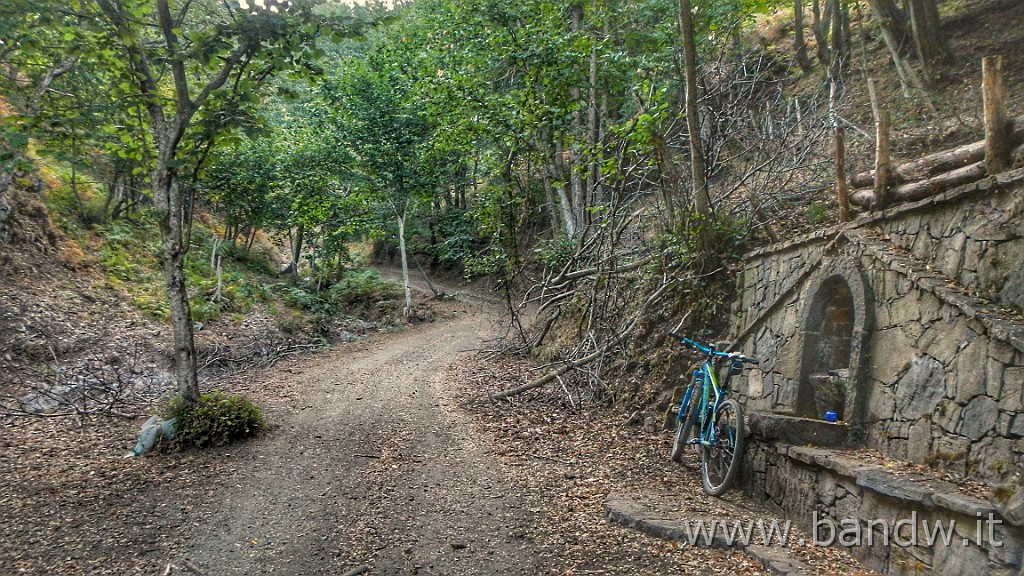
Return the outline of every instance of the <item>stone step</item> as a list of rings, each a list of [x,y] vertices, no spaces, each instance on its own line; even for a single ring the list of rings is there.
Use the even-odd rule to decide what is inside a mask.
[[[764,516],[755,518],[751,513],[725,501],[717,500],[711,506],[702,504],[693,498],[673,493],[634,494],[612,493],[606,497],[604,508],[609,521],[656,538],[703,548],[730,549],[747,554],[761,564],[767,571],[780,576],[808,576],[819,573],[789,552],[781,540],[789,535],[787,527],[785,536],[771,530],[772,523],[780,529],[787,525],[786,521]],[[765,523],[765,531],[760,530],[760,522]],[[768,534],[769,542],[765,542],[764,534]]]

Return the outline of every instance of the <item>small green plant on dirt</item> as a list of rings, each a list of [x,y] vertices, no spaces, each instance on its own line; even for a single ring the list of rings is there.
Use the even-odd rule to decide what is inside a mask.
[[[824,223],[828,218],[827,206],[823,203],[819,202],[812,202],[808,207],[806,213],[808,224],[813,225],[818,225]]]
[[[190,406],[177,397],[170,403],[165,418],[173,418],[177,419],[174,443],[180,448],[200,448],[223,445],[252,436],[265,429],[266,425],[260,409],[246,398],[239,396],[227,396],[217,390],[201,395],[198,401]]]

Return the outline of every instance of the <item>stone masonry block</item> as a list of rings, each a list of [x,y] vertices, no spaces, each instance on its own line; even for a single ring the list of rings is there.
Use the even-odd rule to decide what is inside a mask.
[[[944,274],[951,277],[957,277],[960,271],[963,258],[964,249],[966,242],[966,235],[962,232],[956,232],[946,243],[946,250],[940,267]]]
[[[869,422],[876,421],[884,421],[893,417],[896,411],[895,398],[892,387],[875,382],[869,391],[866,404],[867,408],[867,412],[864,419]]]
[[[932,432],[932,425],[928,420],[920,419],[909,428],[907,448],[907,458],[912,462],[920,464],[924,464],[931,452]]]
[[[934,358],[944,365],[948,365],[956,356],[965,340],[967,333],[967,328],[965,322],[952,322],[947,320],[933,324],[920,339],[917,344],[919,351]]]
[[[867,359],[870,375],[875,379],[887,384],[894,383],[900,375],[908,368],[910,361],[914,358],[915,348],[913,342],[899,329],[878,330],[871,335],[870,348],[870,354]]]
[[[887,304],[889,318],[888,325],[894,326],[898,326],[912,321],[917,322],[921,322],[921,307],[917,295],[912,293],[893,300]]]
[[[961,419],[962,407],[949,399],[942,399],[937,404],[933,416],[933,422],[942,428],[945,432],[952,433],[956,431]]]
[[[1024,411],[1024,381],[1024,366],[1009,366],[1004,369],[999,404],[1002,409],[1011,412],[1015,412]]]
[[[990,356],[986,360],[986,389],[985,394],[999,400],[1002,400],[1002,393],[1005,364],[1004,363]]]
[[[994,429],[998,416],[998,406],[994,399],[987,396],[978,396],[972,400],[964,407],[960,434],[976,441],[983,437]]]
[[[987,390],[986,386],[988,347],[987,338],[977,337],[962,349],[954,363],[955,367],[955,390],[951,390],[949,395],[954,398],[960,403],[966,402],[978,395],[984,394]]]
[[[927,414],[931,414],[946,391],[944,382],[947,376],[942,365],[932,357],[921,354],[916,354],[911,358],[909,367],[904,375],[898,381],[895,387],[895,397],[898,413],[905,420],[916,420]]]

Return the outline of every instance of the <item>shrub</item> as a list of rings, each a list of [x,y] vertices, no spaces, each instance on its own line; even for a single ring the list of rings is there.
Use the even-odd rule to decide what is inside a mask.
[[[378,271],[371,269],[354,269],[345,271],[340,279],[329,288],[330,298],[335,302],[342,304],[364,303],[369,304],[398,297],[401,293],[398,287],[393,283],[382,279]]]
[[[177,418],[176,427],[175,444],[183,448],[221,446],[254,435],[267,427],[259,408],[247,399],[240,396],[227,396],[218,391],[213,391],[202,395],[194,405],[188,406],[178,396],[173,400],[165,418]]]

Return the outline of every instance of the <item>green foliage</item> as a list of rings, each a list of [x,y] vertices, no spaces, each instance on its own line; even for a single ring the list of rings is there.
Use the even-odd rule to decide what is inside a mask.
[[[828,219],[828,206],[821,202],[815,201],[808,206],[806,212],[806,216],[808,224],[817,225],[825,223]]]
[[[334,313],[333,305],[328,299],[306,287],[282,282],[280,282],[272,286],[273,291],[283,301],[290,306],[316,313]]]
[[[555,270],[561,270],[573,255],[577,247],[577,243],[571,239],[564,236],[560,236],[555,239],[539,242],[534,249],[534,251],[538,258],[548,269]]]
[[[475,220],[471,212],[463,210],[448,210],[438,218],[436,230],[441,240],[437,245],[426,247],[440,262],[449,265],[462,265],[477,257],[485,246],[485,237],[481,236],[479,222]]]
[[[351,307],[372,307],[379,302],[393,300],[401,293],[396,285],[382,279],[376,270],[368,269],[353,269],[342,272],[339,279],[323,291],[318,291],[306,286],[280,282],[271,287],[273,293],[291,307],[311,313],[315,316],[334,316]]]
[[[228,396],[218,391],[213,391],[201,395],[195,404],[190,405],[177,397],[171,402],[163,417],[177,419],[174,443],[181,448],[201,448],[222,446],[254,435],[267,427],[265,421],[259,408],[246,398],[239,396]]]
[[[356,269],[345,271],[340,279],[329,288],[330,299],[338,305],[350,305],[362,303],[373,303],[395,299],[400,296],[400,288],[393,283],[383,280],[377,271],[372,269]]]
[[[135,305],[147,315],[162,320],[169,319],[169,309],[166,299],[159,257],[159,236],[151,214],[146,213],[138,220],[118,220],[96,228],[102,243],[99,252],[99,262],[104,271],[107,284],[128,294]]]
[[[716,252],[716,256],[726,261],[734,261],[741,256],[746,249],[745,247],[750,235],[750,220],[743,217],[729,216],[723,217],[719,216],[714,223],[716,241],[719,248]]]

